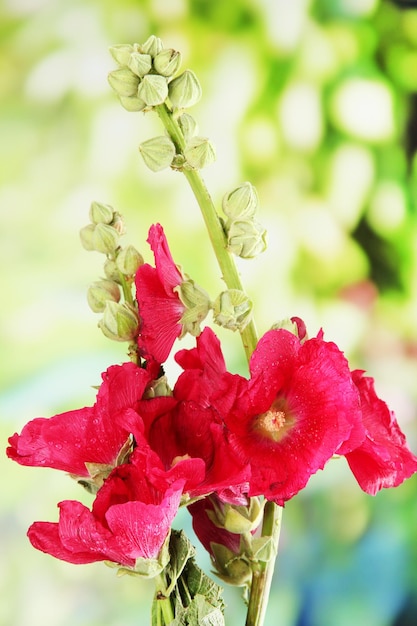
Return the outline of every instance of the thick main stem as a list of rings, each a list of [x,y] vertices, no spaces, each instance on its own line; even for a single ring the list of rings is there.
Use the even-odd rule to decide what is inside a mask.
[[[271,558],[268,562],[259,561],[254,565],[252,582],[250,592],[246,626],[263,626],[271,585],[277,551],[281,523],[282,508],[269,501],[265,506],[262,532],[262,536],[272,537],[273,547]],[[184,169],[183,172],[187,179],[200,207],[214,251],[226,285],[230,289],[236,289],[244,291],[236,265],[232,256],[228,251],[226,237],[220,220],[211,197],[199,172],[195,170]],[[185,141],[181,130],[170,109],[165,103],[156,107],[158,113],[179,154],[183,153],[185,146]],[[255,325],[252,320],[241,332],[241,338],[248,362],[258,340]]]
[[[273,551],[270,559],[266,562],[259,561],[254,567],[249,599],[246,626],[262,626],[264,622],[274,570],[281,526],[282,508],[271,502],[267,502],[265,506],[264,517],[262,529],[262,535],[272,537],[273,547]]]

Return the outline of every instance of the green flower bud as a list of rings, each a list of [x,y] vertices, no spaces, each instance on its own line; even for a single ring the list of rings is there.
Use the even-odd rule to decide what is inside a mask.
[[[169,97],[174,108],[185,108],[190,107],[197,103],[201,99],[202,92],[200,84],[195,74],[190,70],[186,70],[181,74],[169,83]]]
[[[120,299],[120,290],[119,285],[115,282],[107,279],[105,280],[96,281],[88,288],[87,297],[88,303],[92,311],[99,313],[104,311],[106,304],[106,302],[110,300],[118,303]]]
[[[142,397],[144,399],[149,399],[157,397],[165,397],[173,395],[167,379],[165,375],[164,375],[151,382],[146,388],[145,392]]]
[[[224,196],[222,205],[223,211],[230,219],[234,220],[240,218],[251,218],[255,215],[258,205],[258,196],[255,188],[250,182],[246,182]]]
[[[183,135],[186,142],[190,140],[198,131],[198,127],[197,123],[193,117],[186,113],[184,113],[178,117],[177,121],[179,125]]]
[[[123,218],[120,213],[116,212],[114,212],[113,220],[112,221],[111,226],[117,231],[119,235],[121,235],[125,234],[125,224]]]
[[[95,250],[93,240],[93,236],[95,228],[95,224],[89,224],[80,230],[80,237],[82,245],[86,250],[91,251]]]
[[[252,576],[252,570],[249,560],[243,556],[237,555],[223,545],[212,542],[211,546],[213,553],[213,561],[220,579],[229,584],[236,586],[244,586],[250,583]]]
[[[166,78],[158,75],[150,75],[148,74],[142,79],[137,92],[138,97],[142,99],[146,104],[148,106],[156,106],[163,103],[166,99],[168,95],[168,86]]]
[[[194,137],[189,141],[184,150],[184,155],[189,166],[194,169],[201,169],[208,165],[212,164],[216,159],[216,153],[213,145],[208,138],[200,137]]]
[[[90,206],[89,216],[93,224],[98,224],[100,223],[109,224],[112,222],[114,215],[114,209],[109,205],[93,201]]]
[[[120,271],[117,266],[115,261],[111,259],[106,259],[105,263],[104,264],[104,271],[106,278],[117,283],[120,283],[121,281]]]
[[[240,219],[232,222],[228,229],[228,250],[234,254],[243,258],[254,258],[266,249],[266,230],[258,223],[250,219]]]
[[[127,97],[136,96],[137,94],[139,83],[139,79],[129,68],[125,67],[109,72],[108,82],[116,93],[120,96]]]
[[[221,326],[233,331],[237,330],[242,331],[250,321],[252,317],[252,302],[242,290],[232,289],[222,292],[214,302],[214,322]]]
[[[233,533],[238,534],[248,533],[258,528],[262,520],[263,512],[263,505],[257,496],[248,499],[248,505],[235,505],[226,503],[218,504],[214,499],[212,502],[214,506],[214,510],[207,510],[207,514],[213,524],[220,528],[223,528]]]
[[[112,226],[100,223],[95,226],[92,236],[93,249],[97,251],[108,255],[113,254],[118,246],[119,240],[119,234],[117,230]]]
[[[181,53],[173,49],[164,49],[155,56],[153,63],[154,68],[157,73],[163,76],[168,77],[173,76],[178,70],[181,64]]]
[[[98,325],[106,337],[116,341],[131,341],[137,336],[139,321],[137,312],[134,307],[126,303],[120,303],[108,300],[105,305],[104,314]]]
[[[141,78],[145,76],[150,70],[152,66],[152,60],[150,54],[143,54],[136,52],[132,52],[128,64],[129,69],[136,75]]]
[[[126,97],[128,96],[119,96],[120,103],[126,111],[132,112],[136,112],[141,111],[146,108],[146,104],[143,100],[136,96]]]
[[[201,331],[200,326],[201,321],[205,318],[212,307],[210,299],[205,290],[200,287],[191,279],[186,279],[175,289],[181,301],[186,308],[180,320],[183,327],[181,336],[183,336],[188,332],[194,336],[199,335]]]
[[[163,44],[161,39],[153,35],[152,35],[139,47],[142,53],[148,54],[152,57],[154,57],[161,52],[163,48]]]
[[[144,261],[142,255],[131,245],[126,246],[128,247],[123,248],[120,252],[117,257],[116,262],[117,267],[123,275],[129,276],[133,276],[136,272],[139,266],[143,265]]]
[[[142,157],[145,163],[152,171],[156,172],[169,167],[175,155],[175,147],[172,141],[166,136],[158,136],[142,143],[139,147]]]
[[[131,54],[134,49],[132,45],[128,44],[117,44],[109,48],[110,53],[115,61],[121,66],[127,66],[129,62]]]

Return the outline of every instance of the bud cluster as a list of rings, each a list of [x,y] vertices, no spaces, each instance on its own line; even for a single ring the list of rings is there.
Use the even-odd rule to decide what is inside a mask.
[[[81,229],[80,236],[82,244],[86,250],[100,252],[106,256],[104,264],[104,277],[92,283],[87,291],[87,300],[90,307],[95,313],[102,313],[102,317],[98,324],[105,336],[116,341],[133,341],[137,335],[139,322],[136,304],[133,299],[131,289],[137,269],[144,262],[140,253],[131,245],[121,247],[119,241],[124,232],[124,225],[121,215],[108,205],[97,202],[92,202],[89,213],[90,223]],[[123,294],[125,302],[120,301]]]
[[[200,169],[214,162],[216,157],[213,145],[206,137],[196,136],[197,125],[191,116],[182,111],[196,104],[201,98],[201,86],[195,74],[189,69],[175,76],[180,67],[181,61],[181,53],[171,48],[164,48],[162,41],[157,37],[151,36],[144,44],[123,44],[112,46],[110,51],[119,68],[111,72],[108,77],[109,83],[117,94],[123,107],[129,111],[144,111],[165,104],[171,113],[175,113],[180,131],[185,141],[185,146],[176,145],[172,139],[167,136],[158,136],[140,144],[140,151],[147,167],[156,172],[170,166],[174,169]]]
[[[234,254],[243,258],[253,258],[264,251],[266,248],[266,231],[262,225],[254,219],[258,206],[258,196],[255,188],[250,182],[246,182],[224,195],[222,204],[223,212],[228,218],[225,224],[225,229],[227,236],[228,250]]]

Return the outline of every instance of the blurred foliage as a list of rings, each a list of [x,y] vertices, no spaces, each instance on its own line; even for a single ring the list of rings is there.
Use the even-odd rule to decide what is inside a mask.
[[[92,199],[111,204],[125,216],[129,240],[149,259],[145,236],[153,220],[164,224],[174,257],[194,279],[216,295],[222,285],[192,196],[178,173],[151,174],[140,160],[137,144],[162,130],[154,117],[128,113],[119,106],[105,78],[113,66],[108,50],[110,44],[143,41],[152,33],[183,53],[185,66],[197,72],[204,89],[203,99],[193,110],[201,131],[217,145],[218,162],[203,173],[217,204],[224,193],[246,179],[257,187],[261,203],[260,219],[269,231],[269,250],[258,260],[240,264],[243,281],[255,303],[255,318],[262,333],[276,320],[295,314],[305,319],[312,335],[322,326],[328,339],[335,340],[356,365],[375,375],[378,392],[390,401],[414,451],[417,447],[416,401],[417,311],[417,3],[404,0],[124,0],[1,0],[0,5],[0,255],[2,271],[0,406],[3,441],[29,419],[92,402],[102,369],[125,358],[122,348],[102,338],[84,298],[88,285],[102,273],[100,257],[83,251],[77,238]],[[403,625],[417,622],[417,515],[416,480],[371,499],[360,492],[341,461],[332,461],[323,473],[314,477],[305,492],[286,507],[281,551],[267,624],[285,626]],[[0,625],[136,624],[149,619],[150,587],[135,580],[118,579],[102,565],[79,567],[59,563],[33,550],[23,537],[33,519],[56,519],[55,501],[84,497],[64,475],[18,467],[2,458],[1,548],[7,563],[1,574]],[[223,335],[230,368],[244,371],[238,338]],[[243,612],[237,592],[226,592],[233,624]],[[177,523],[189,525],[187,516]]]

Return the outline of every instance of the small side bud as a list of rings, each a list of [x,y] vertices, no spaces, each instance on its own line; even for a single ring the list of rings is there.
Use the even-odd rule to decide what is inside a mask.
[[[109,205],[93,201],[90,206],[89,215],[90,219],[93,224],[98,224],[100,223],[109,224],[112,222],[114,215],[114,209]]]
[[[116,229],[109,225],[100,223],[95,226],[92,238],[93,245],[93,249],[104,254],[109,255],[114,253],[118,246],[119,240],[119,234]]]
[[[116,282],[109,280],[101,280],[99,281],[95,281],[89,288],[87,292],[87,300],[89,305],[93,312],[99,313],[103,312],[106,306],[106,302],[109,301],[119,302],[120,298],[120,288]]]
[[[200,99],[202,94],[202,90],[199,82],[195,74],[190,70],[185,70],[185,71],[169,83],[169,97],[173,106],[176,108],[185,108],[190,107],[197,103]]]
[[[198,133],[198,127],[197,123],[193,117],[186,113],[184,113],[178,117],[177,121],[179,125],[185,140],[187,142],[195,135]]]
[[[256,212],[258,205],[258,196],[255,188],[250,182],[245,182],[234,190],[228,193],[223,197],[222,208],[226,216],[233,220],[240,218],[253,218]]]
[[[157,75],[146,75],[142,80],[137,91],[138,97],[144,101],[147,106],[156,106],[162,104],[166,99],[168,95],[168,85],[165,77]]]
[[[240,290],[232,289],[223,292],[218,296],[214,303],[214,322],[221,326],[233,331],[239,330],[240,332],[245,328],[252,318],[252,302],[245,293]]]
[[[136,96],[126,97],[128,96],[119,96],[120,102],[124,109],[130,112],[136,112],[141,111],[146,108],[146,104],[143,100]]]
[[[152,171],[156,172],[169,167],[175,155],[175,147],[172,141],[166,136],[161,136],[152,138],[140,144],[139,149],[145,163]]]
[[[181,64],[181,53],[173,49],[164,49],[155,56],[153,63],[154,68],[157,73],[165,77],[171,77],[178,71]]]
[[[151,35],[140,47],[142,53],[148,54],[153,58],[163,50],[163,44],[161,39],[153,35]]]
[[[117,267],[123,275],[129,276],[133,276],[137,270],[144,262],[142,255],[131,245],[126,246],[128,247],[123,248],[120,252],[117,257],[116,262]]]
[[[212,164],[216,159],[216,153],[213,145],[208,138],[200,137],[194,137],[189,141],[184,150],[184,155],[189,166],[194,169],[201,169],[208,165]]]
[[[212,306],[210,299],[206,291],[200,287],[191,279],[186,279],[175,289],[178,293],[179,298],[186,308],[181,318],[180,322],[183,327],[181,336],[184,336],[187,332],[195,336],[201,333],[200,323],[204,320]]]
[[[133,52],[130,57],[128,64],[129,69],[137,76],[141,78],[145,76],[151,69],[152,65],[152,60],[150,54],[142,54],[137,52]]]
[[[237,555],[222,544],[212,543],[211,547],[213,554],[212,560],[217,570],[217,574],[223,581],[235,586],[244,586],[249,585],[252,578],[252,571],[250,563],[246,557]]]
[[[113,89],[119,96],[128,97],[136,96],[137,94],[139,83],[139,79],[127,66],[108,73],[108,82]]]
[[[134,49],[132,45],[128,44],[116,44],[110,47],[109,51],[115,61],[121,66],[127,66],[129,62],[131,54]]]
[[[98,325],[106,337],[116,341],[131,341],[137,336],[139,321],[137,312],[133,307],[126,303],[120,303],[111,301],[107,301],[105,306],[103,318]]]
[[[295,316],[290,318],[284,319],[279,322],[274,323],[271,327],[271,329],[283,329],[287,330],[299,338],[301,342],[302,342],[308,339],[308,335],[305,323],[301,318]]]
[[[228,250],[234,254],[243,258],[254,258],[266,249],[266,230],[258,223],[250,219],[240,219],[232,222],[229,227],[228,232]]]
[[[106,278],[117,283],[120,283],[121,281],[120,271],[117,266],[115,261],[112,259],[107,258],[104,264],[104,271]]]
[[[89,224],[80,230],[80,238],[82,245],[86,250],[91,251],[95,250],[93,240],[93,236],[95,228],[95,224]]]

